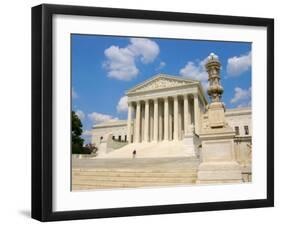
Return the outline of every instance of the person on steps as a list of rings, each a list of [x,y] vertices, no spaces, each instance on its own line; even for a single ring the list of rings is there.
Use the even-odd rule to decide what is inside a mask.
[[[136,158],[136,150],[134,150],[132,154],[133,154],[133,159]]]

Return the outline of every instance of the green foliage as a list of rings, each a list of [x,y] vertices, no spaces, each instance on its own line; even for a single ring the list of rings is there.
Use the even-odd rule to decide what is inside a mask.
[[[96,146],[92,144],[86,144],[84,147],[84,154],[91,154],[96,155],[98,150]]]
[[[72,111],[72,154],[82,154],[83,152],[83,147],[84,139],[81,138],[80,136],[81,136],[83,131],[82,128],[82,124],[79,118],[75,113],[76,112]]]

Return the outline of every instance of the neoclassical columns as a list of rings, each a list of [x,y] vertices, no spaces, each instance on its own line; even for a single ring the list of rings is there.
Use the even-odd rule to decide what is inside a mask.
[[[197,94],[193,94],[194,98],[194,117],[195,129],[195,133],[199,134],[199,122],[200,118],[199,111],[199,107],[198,94],[196,93]]]
[[[128,143],[131,143],[131,138],[132,134],[131,131],[132,125],[131,127],[132,115],[132,104],[130,101],[128,104],[128,113],[127,128],[127,137]]]
[[[140,142],[140,124],[141,116],[140,118],[141,114],[141,104],[139,100],[137,103],[136,111],[136,115],[135,130],[135,137],[134,135],[135,141],[133,142]]]
[[[189,106],[188,99],[188,95],[184,95],[184,135],[187,135],[188,133],[188,124],[190,123],[189,120]]]
[[[149,100],[145,100],[145,112],[144,127],[144,141],[147,142],[149,141]]]
[[[165,97],[164,100],[164,139],[165,141],[168,140],[168,130],[169,132],[168,127],[169,129],[168,122],[169,109],[168,104],[168,97]]]
[[[179,118],[178,107],[179,109],[178,104],[178,97],[176,96],[174,96],[174,137],[173,135],[174,139],[174,140],[178,140],[179,136],[178,131],[179,133],[179,121],[178,116]]]
[[[154,132],[153,136],[153,140],[156,141],[158,141],[158,120],[159,122],[158,115],[158,99],[154,99],[154,120],[153,118],[154,122],[154,127],[153,132]]]
[[[134,102],[132,107],[132,102],[128,102],[128,111],[127,134],[129,143],[132,142],[132,116],[133,106],[136,108],[135,113],[134,136],[134,142],[141,142],[177,140],[183,139],[182,134],[187,135],[189,131],[188,130],[190,123],[194,123],[196,133],[200,133],[200,110],[198,94],[194,93],[190,98],[193,96],[193,101],[189,102],[188,94],[184,94],[180,95],[150,99],[140,100]]]
[[[160,104],[160,100],[158,100],[158,112],[159,118],[158,133],[159,133],[158,136],[158,140],[161,141],[162,141],[164,132],[163,130],[164,126],[163,127],[164,121],[164,106],[161,102]]]

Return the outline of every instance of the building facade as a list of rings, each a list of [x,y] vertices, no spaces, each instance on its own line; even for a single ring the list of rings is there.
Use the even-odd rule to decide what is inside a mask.
[[[128,98],[128,116],[127,120],[122,120],[100,124],[93,127],[92,134],[92,142],[95,143],[99,150],[98,158],[130,158],[133,150],[137,150],[139,158],[180,157],[194,157],[203,161],[200,173],[200,179],[198,183],[204,183],[211,178],[201,176],[212,174],[216,171],[205,172],[203,165],[209,162],[204,163],[208,157],[213,160],[222,161],[221,156],[231,156],[233,167],[232,171],[225,172],[222,167],[221,175],[229,175],[228,181],[232,182],[231,172],[240,177],[242,176],[243,181],[251,181],[252,169],[251,171],[252,149],[252,114],[251,107],[230,109],[225,109],[223,102],[213,102],[209,104],[206,98],[202,87],[199,81],[192,80],[166,75],[160,74],[130,89],[126,94]],[[210,105],[215,104],[212,115],[210,113]],[[220,112],[216,112],[217,103],[221,106]],[[222,132],[224,136],[217,136],[215,131]],[[220,121],[223,115],[222,125],[216,126]],[[217,141],[217,147],[212,149],[211,144],[215,145]],[[209,137],[210,141],[206,141],[206,137]],[[221,181],[217,177],[214,181]],[[206,131],[214,131],[210,134]],[[213,156],[209,157],[211,152]],[[226,147],[230,147],[229,151]],[[211,125],[214,129],[210,128]]]
[[[108,134],[111,134],[111,138],[119,142],[127,142],[127,121],[125,120],[117,120],[119,121],[114,121],[110,122],[102,123],[94,126],[92,130],[92,138],[91,140],[92,144],[98,145],[105,139],[107,139]]]
[[[195,127],[195,132],[200,134],[202,119],[207,101],[204,95],[200,82],[161,74],[156,76],[133,88],[127,92],[128,100],[128,117],[127,126],[128,142],[133,143],[166,141],[177,140],[182,140],[184,136],[188,133],[188,128],[192,123]]]
[[[204,127],[207,119],[206,109],[208,105],[203,89],[199,81],[198,81],[160,74],[155,76],[148,80],[134,87],[127,92],[128,100],[128,116],[127,120],[120,120],[99,124],[94,126],[92,132],[92,143],[98,145],[106,138],[108,134],[111,134],[111,138],[117,142],[137,143],[170,141],[181,141],[189,132],[192,124],[198,136]],[[244,141],[245,140],[247,144],[251,142],[252,129],[251,114],[251,108],[246,108],[226,109],[225,115],[227,123],[232,127],[236,134],[236,140]]]

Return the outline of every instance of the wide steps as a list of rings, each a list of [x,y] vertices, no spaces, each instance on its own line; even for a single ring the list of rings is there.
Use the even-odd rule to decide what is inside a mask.
[[[164,172],[150,171],[152,172],[146,171],[139,172],[133,171],[85,171],[73,172],[72,176],[75,177],[137,177],[135,176],[142,177],[172,177],[170,178],[177,177],[186,177],[190,175],[194,176],[195,174],[196,176],[196,170],[190,170],[190,171],[170,172]]]
[[[111,189],[138,188],[145,188],[164,187],[169,187],[174,186],[172,187],[183,186],[188,186],[194,184],[196,180],[194,180],[188,183],[187,182],[181,183],[156,183],[154,184],[150,183],[144,184],[146,183],[119,183],[118,185],[114,184],[107,183],[107,184],[92,183],[90,184],[73,184],[72,186],[72,190],[75,191],[91,190],[104,189]]]
[[[100,180],[88,181],[76,181],[73,185],[73,189],[76,190],[76,188],[85,189],[107,188],[129,188],[146,187],[165,186],[186,185],[192,184],[195,183],[196,178],[189,178],[191,179],[181,180],[161,180],[163,181],[155,180],[144,180],[140,181],[136,180],[126,181],[106,180],[98,181]]]
[[[164,158],[160,159],[109,159],[103,160],[99,159],[91,160],[81,160],[74,162],[74,167],[72,170],[72,189],[75,190],[100,189],[127,188],[149,187],[162,186],[162,187],[169,186],[180,186],[194,184],[197,178],[197,168],[199,163],[197,159],[187,158]]]
[[[176,178],[173,179],[169,178],[170,179],[164,178],[123,178],[119,180],[114,180],[113,178],[105,179],[97,180],[99,179],[91,180],[87,180],[79,179],[75,180],[75,184],[95,184],[93,183],[102,184],[108,184],[106,183],[113,184],[120,184],[125,183],[123,184],[136,183],[147,183],[152,184],[165,183],[163,184],[170,183],[172,184],[177,183],[183,183],[187,182],[188,183],[192,182],[192,181],[197,178],[191,177],[189,178],[184,178],[180,179]]]
[[[107,180],[126,180],[124,181],[140,180],[144,179],[151,180],[176,180],[193,178],[197,176],[196,172],[191,174],[183,175],[179,174],[169,175],[148,175],[150,174],[144,175],[120,175],[110,175],[106,176],[100,175],[83,175],[73,176],[73,180],[77,181],[84,180],[90,181],[93,180],[100,180],[98,181]]]
[[[198,159],[194,158],[188,158],[183,157],[179,158],[145,158],[127,159],[129,158],[121,159],[78,159],[72,158],[72,166],[74,170],[79,170],[79,169],[83,170],[90,169],[99,169],[103,170],[104,169],[108,170],[113,169],[113,170],[120,169],[125,169],[123,170],[130,169],[140,169],[147,170],[156,169],[160,170],[164,168],[165,169],[173,170],[182,169],[188,169],[197,168],[199,163]]]
[[[110,171],[90,170],[82,171],[78,170],[73,172],[73,178],[72,176],[73,186],[73,190],[97,189],[112,188],[127,188],[146,187],[180,185],[186,185],[195,183],[197,174],[196,175],[196,170],[181,171],[175,172],[143,171],[136,172],[134,171]]]
[[[111,176],[107,177],[101,177],[99,178],[95,176],[87,176],[75,177],[73,178],[75,182],[79,183],[80,182],[92,182],[94,181],[103,183],[104,182],[110,182],[108,181],[115,182],[160,182],[180,182],[189,181],[195,178],[197,176],[194,174],[192,175],[185,176],[171,177],[159,177],[151,176],[143,177],[145,176],[139,177],[126,177],[122,176],[116,177]]]
[[[193,181],[184,182],[180,183],[179,182],[175,183],[158,183],[160,182],[154,183],[149,182],[147,183],[143,182],[139,183],[117,183],[119,184],[113,183],[106,183],[102,184],[98,183],[82,183],[74,184],[72,188],[73,190],[77,190],[96,189],[101,189],[120,188],[141,188],[158,187],[177,186],[181,186],[194,184],[195,182],[195,180],[191,180]]]

